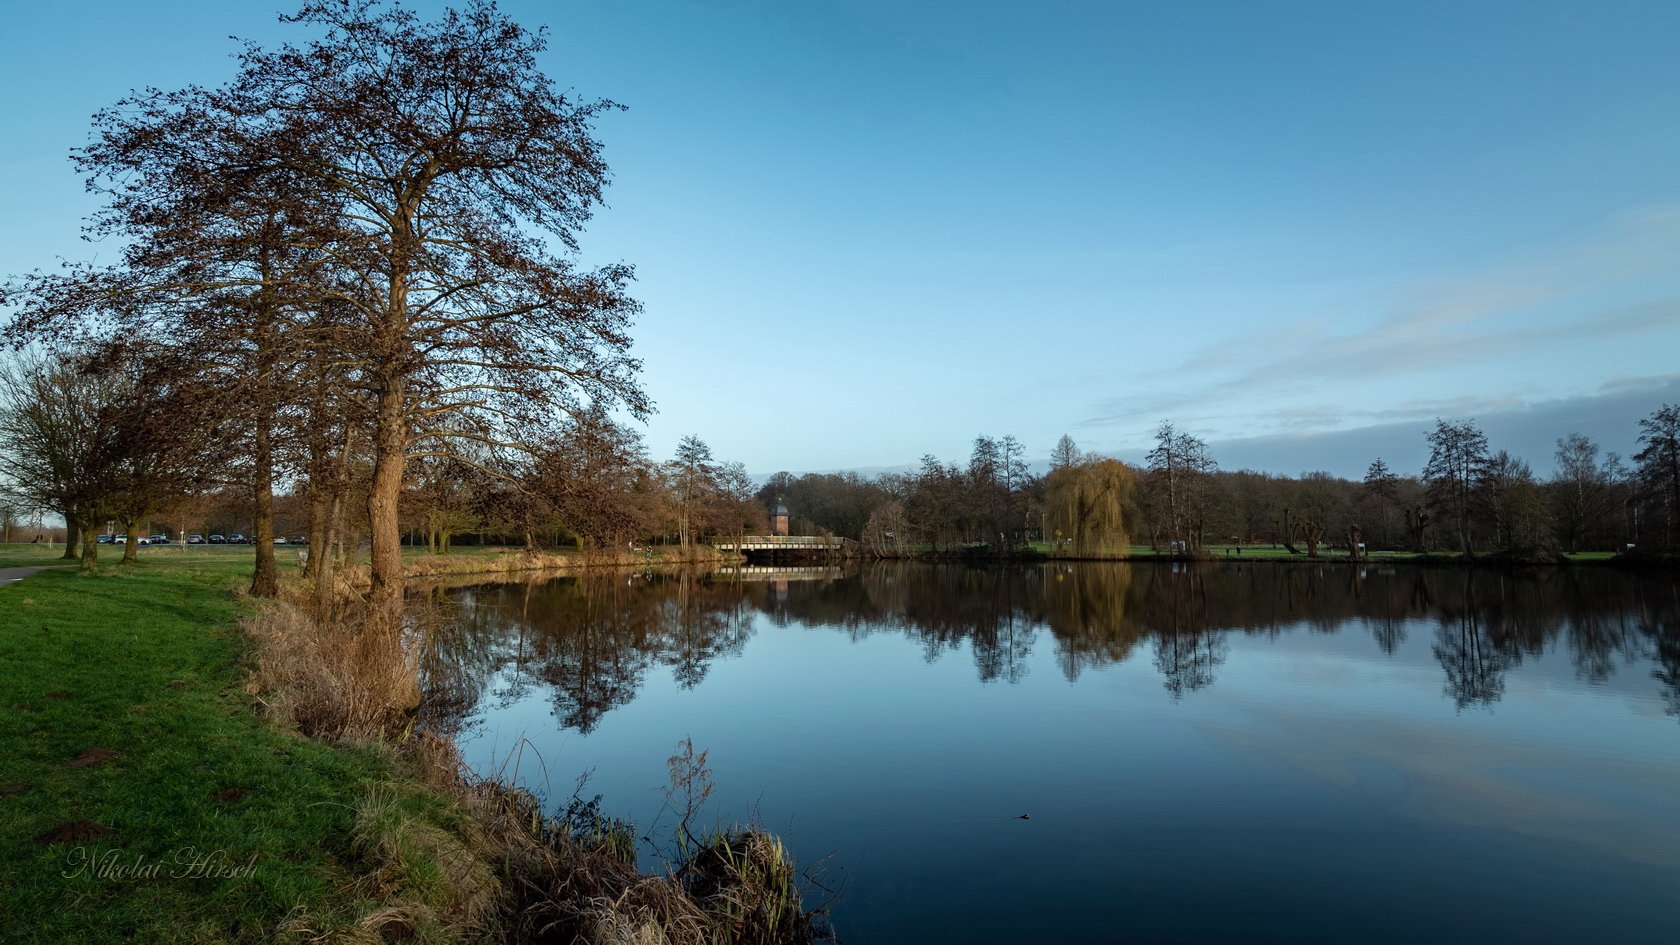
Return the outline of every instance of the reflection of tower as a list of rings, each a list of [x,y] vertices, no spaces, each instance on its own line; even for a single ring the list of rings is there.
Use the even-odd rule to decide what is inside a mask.
[[[771,531],[773,535],[785,536],[789,534],[789,510],[780,496],[771,510]]]

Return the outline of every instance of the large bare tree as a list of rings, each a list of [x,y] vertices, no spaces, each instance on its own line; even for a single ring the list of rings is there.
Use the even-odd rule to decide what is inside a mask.
[[[1486,436],[1472,421],[1453,423],[1438,419],[1436,429],[1426,435],[1432,452],[1423,474],[1431,505],[1451,523],[1460,549],[1467,558],[1474,554],[1472,531],[1480,487],[1490,458]]]
[[[304,372],[347,387],[366,406],[372,467],[368,495],[374,612],[385,628],[395,627],[401,605],[399,499],[411,457],[448,452],[450,440],[468,439],[487,451],[528,448],[531,432],[552,428],[555,413],[622,404],[638,417],[647,411],[626,331],[639,306],[626,292],[632,271],[622,263],[589,270],[576,264],[576,234],[600,200],[608,178],[592,123],[612,102],[576,102],[559,92],[537,63],[547,41],[478,0],[428,21],[401,7],[362,0],[320,0],[283,19],[315,32],[311,41],[270,48],[246,44],[235,77],[223,86],[144,95],[105,115],[87,159],[97,175],[129,171],[143,186],[112,198],[112,227],[149,235],[151,247],[186,247],[186,267],[132,295],[228,320],[225,329],[202,337],[238,340],[258,407],[277,403],[266,393],[292,386],[296,364],[322,358],[332,370]],[[252,422],[259,523],[270,486],[275,410],[260,410]],[[267,536],[258,524],[258,548],[267,551]],[[259,563],[257,589],[268,585]]]
[[[347,314],[332,324],[327,347],[351,366],[350,382],[365,393],[372,412],[372,473],[369,497],[374,611],[393,627],[402,602],[398,502],[408,461],[414,454],[446,451],[448,439],[467,438],[488,449],[525,448],[529,431],[550,428],[554,412],[616,401],[638,414],[646,410],[626,332],[637,305],[625,291],[632,272],[624,264],[586,271],[572,262],[576,233],[599,201],[608,176],[591,123],[611,102],[571,102],[536,64],[546,40],[478,1],[428,22],[401,8],[345,0],[309,4],[290,20],[324,31],[313,43],[270,50],[247,47],[235,85],[241,97],[263,105],[263,118],[289,146],[275,158],[341,207],[327,251],[344,277],[324,289]]]

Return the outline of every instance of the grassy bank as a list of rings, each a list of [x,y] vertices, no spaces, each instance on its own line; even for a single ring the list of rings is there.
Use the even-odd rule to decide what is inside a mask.
[[[0,888],[6,890],[5,940],[19,942],[265,942],[297,905],[326,908],[358,866],[350,843],[357,795],[394,776],[389,760],[371,748],[332,746],[288,735],[260,721],[244,691],[246,643],[234,625],[240,606],[226,589],[240,580],[242,561],[200,556],[166,565],[104,566],[102,575],[82,577],[69,570],[46,571],[0,590],[0,846]],[[46,556],[12,554],[5,563],[41,563]]]
[[[7,942],[501,942],[790,943],[812,941],[821,929],[801,908],[793,867],[774,838],[746,829],[705,837],[668,874],[644,875],[635,867],[636,832],[584,803],[556,815],[530,795],[466,776],[452,743],[409,730],[404,700],[413,694],[412,669],[401,659],[370,667],[354,618],[318,621],[297,605],[239,599],[250,559],[224,551],[187,549],[81,575],[70,569],[44,571],[0,591],[0,866]],[[52,563],[45,549],[0,549],[0,567]],[[478,555],[483,573],[494,573],[497,559]]]

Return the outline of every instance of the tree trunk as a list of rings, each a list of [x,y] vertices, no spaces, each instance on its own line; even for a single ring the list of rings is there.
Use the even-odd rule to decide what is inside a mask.
[[[402,382],[392,379],[380,394],[377,409],[373,469],[368,501],[371,544],[370,595],[373,622],[379,630],[394,633],[401,620],[403,581],[399,520],[399,503],[406,464],[406,434]]]
[[[65,560],[75,560],[78,556],[76,552],[78,537],[82,537],[85,542],[85,534],[93,527],[92,523],[84,523],[74,515],[66,514],[66,540],[64,552],[61,558]],[[87,549],[83,548],[83,558]]]
[[[334,491],[323,525],[320,544],[311,546],[311,559],[315,566],[315,591],[317,612],[322,615],[330,613],[333,604],[332,593],[335,570],[334,545],[341,527],[343,497],[342,492]]]
[[[270,598],[278,595],[278,584],[274,545],[273,500],[273,473],[271,433],[267,417],[261,417],[256,426],[254,440],[254,536],[256,557],[250,592],[253,597]]]
[[[84,572],[91,572],[97,567],[97,544],[96,526],[89,524],[81,527],[80,534],[82,549],[79,571]],[[76,536],[67,532],[67,547],[74,547],[76,540]]]
[[[139,527],[138,522],[132,520],[125,523],[126,533],[126,542],[122,559],[122,563],[133,563],[137,561],[137,552],[139,536]]]
[[[344,528],[344,501],[347,488],[346,477],[354,444],[355,426],[347,426],[343,448],[332,470],[332,486],[324,493],[327,503],[320,544],[312,546],[311,558],[316,562],[315,581],[316,605],[319,613],[323,615],[330,613],[333,603],[334,576],[338,566],[335,556],[335,543],[341,539]]]
[[[314,581],[322,567],[322,559],[326,548],[328,501],[324,491],[318,484],[310,489],[310,513],[307,536],[309,550],[305,570],[306,579]]]

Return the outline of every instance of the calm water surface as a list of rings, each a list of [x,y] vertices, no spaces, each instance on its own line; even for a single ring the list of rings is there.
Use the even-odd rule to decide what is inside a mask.
[[[666,759],[685,736],[709,753],[717,790],[708,821],[758,818],[843,891],[832,912],[844,942],[1680,942],[1680,588],[1671,577],[1579,568],[1529,574],[1297,565],[1203,566],[1087,564],[979,568],[919,565],[778,574],[616,575],[434,592],[464,619],[438,636],[429,669],[464,694],[462,746],[470,762],[563,801],[583,771],[611,813],[665,827]]]

